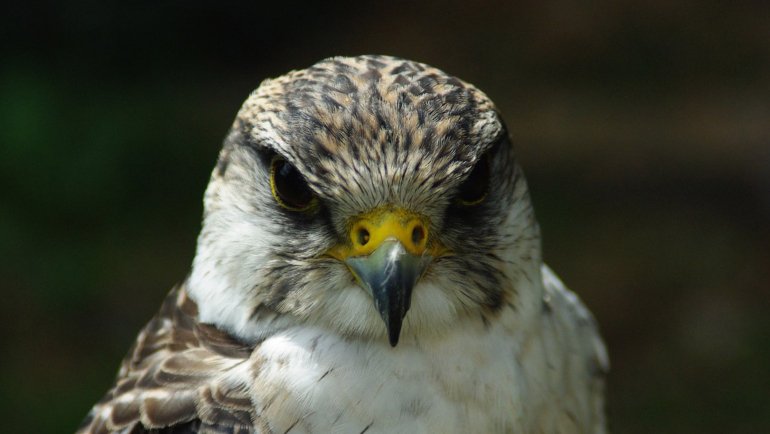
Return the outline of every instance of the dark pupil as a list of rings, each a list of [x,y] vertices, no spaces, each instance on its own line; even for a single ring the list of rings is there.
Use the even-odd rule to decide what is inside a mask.
[[[486,157],[482,157],[477,163],[463,184],[460,186],[457,198],[463,202],[474,202],[483,198],[487,193],[489,185],[489,165]]]
[[[313,196],[305,181],[297,170],[292,165],[285,161],[276,162],[275,179],[275,184],[276,190],[282,201],[288,206],[296,208],[303,208],[311,203]]]

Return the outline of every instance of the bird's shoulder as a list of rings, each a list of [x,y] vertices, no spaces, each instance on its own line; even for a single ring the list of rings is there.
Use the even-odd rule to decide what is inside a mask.
[[[543,263],[541,270],[543,281],[543,302],[542,306],[544,317],[556,316],[556,321],[561,322],[564,328],[569,329],[572,339],[577,341],[577,349],[592,361],[592,374],[603,376],[609,371],[609,360],[606,348],[600,335],[595,318],[579,297],[565,286],[553,270]]]
[[[244,377],[239,371],[248,370],[248,360],[253,347],[238,341],[211,325],[199,323],[197,305],[187,294],[184,285],[170,291],[159,312],[141,331],[122,363],[114,385],[92,409],[78,430],[78,434],[117,433],[235,433],[252,431],[251,402],[246,387],[241,382]]]
[[[540,321],[540,330],[547,366],[559,374],[547,380],[552,395],[565,400],[566,416],[580,414],[581,432],[605,433],[604,406],[604,396],[605,378],[609,370],[609,357],[594,317],[576,294],[568,289],[547,265],[543,265],[541,269],[543,285],[543,294]],[[573,420],[572,416],[565,419]]]

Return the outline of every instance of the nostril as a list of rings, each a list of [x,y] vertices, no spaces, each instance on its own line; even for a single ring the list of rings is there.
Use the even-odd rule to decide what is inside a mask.
[[[413,244],[418,245],[420,245],[422,241],[423,241],[425,237],[425,233],[424,228],[420,225],[418,225],[413,228],[412,232],[411,237]]]
[[[364,246],[368,243],[370,239],[370,235],[368,230],[362,227],[358,229],[356,235],[357,239],[357,243],[362,246]]]

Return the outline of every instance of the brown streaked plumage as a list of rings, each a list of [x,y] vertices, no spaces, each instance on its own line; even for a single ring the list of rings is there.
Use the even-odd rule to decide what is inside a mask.
[[[407,206],[411,200],[424,202],[424,195],[434,195],[452,185],[443,176],[461,175],[471,169],[477,158],[486,149],[506,134],[490,100],[476,88],[429,66],[410,61],[379,56],[364,56],[355,58],[332,58],[304,70],[295,71],[276,79],[266,81],[247,99],[238,115],[232,133],[240,136],[234,142],[239,145],[243,140],[261,146],[270,146],[290,159],[300,170],[319,195],[342,206],[349,206],[351,212],[360,212],[378,205],[361,197],[372,184],[387,186],[393,190],[372,200],[382,203],[396,194]],[[403,178],[420,178],[411,183],[392,182],[391,171],[400,171]],[[360,170],[362,164],[378,164],[378,170]],[[421,160],[431,163],[432,172],[426,172]],[[418,187],[408,191],[400,190],[405,186]]]
[[[177,428],[159,431],[172,433],[195,432],[228,433],[252,432],[251,405],[246,389],[246,385],[215,381],[223,371],[250,363],[249,358],[254,346],[243,344],[212,326],[197,322],[197,306],[186,294],[183,286],[170,291],[159,312],[143,329],[121,365],[115,385],[95,407],[84,422],[80,432],[96,433],[140,433],[172,426]]]
[[[473,86],[430,66],[384,55],[326,59],[309,68],[266,81],[246,99],[225,141],[204,198],[204,219],[191,275],[168,295],[159,312],[142,331],[121,366],[114,387],[93,407],[78,433],[471,432],[604,432],[603,376],[607,368],[606,353],[590,313],[541,261],[539,232],[526,185],[504,125],[491,100]],[[419,228],[419,232],[407,232],[407,221]]]

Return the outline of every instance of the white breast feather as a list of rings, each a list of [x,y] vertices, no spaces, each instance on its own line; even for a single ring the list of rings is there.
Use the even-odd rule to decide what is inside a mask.
[[[240,370],[250,384],[257,411],[274,431],[298,433],[337,432],[397,433],[507,433],[603,433],[601,380],[593,375],[591,364],[606,370],[606,353],[588,312],[574,294],[567,290],[550,270],[543,266],[543,290],[532,289],[534,293],[543,293],[544,308],[525,323],[514,323],[522,316],[508,308],[503,310],[499,321],[487,328],[479,320],[457,325],[451,334],[440,339],[405,342],[393,349],[386,343],[344,339],[318,328],[297,326],[269,337],[250,358],[250,370]]]

